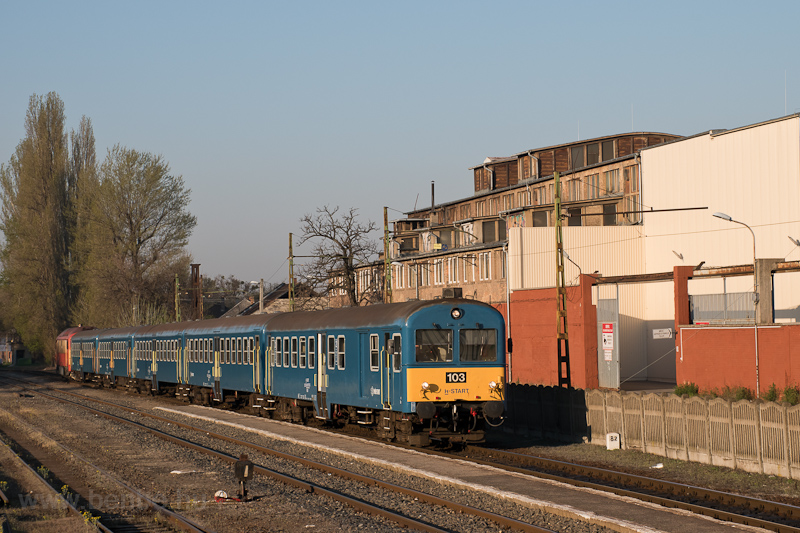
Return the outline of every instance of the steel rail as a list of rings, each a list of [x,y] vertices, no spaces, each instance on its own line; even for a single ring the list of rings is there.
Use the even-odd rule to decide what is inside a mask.
[[[63,502],[65,508],[72,514],[79,518],[84,519],[83,513],[73,505],[45,479],[21,457],[17,454],[13,453],[18,463],[30,472],[35,478],[39,480],[44,487],[59,501]],[[114,533],[101,523],[96,524],[96,527],[103,533]],[[8,503],[7,498],[5,503]]]
[[[509,460],[522,462],[538,468],[563,472],[575,477],[569,477],[541,472],[532,472],[528,469],[470,457],[470,459],[478,463],[513,472],[538,476],[582,487],[591,488],[634,498],[668,507],[677,508],[722,520],[745,525],[754,526],[782,533],[799,533],[800,528],[754,517],[656,495],[579,479],[577,477],[587,477],[591,479],[598,479],[651,491],[672,494],[676,497],[687,497],[702,501],[714,501],[722,505],[739,508],[758,513],[771,513],[787,520],[800,520],[800,507],[688,485],[653,478],[571,463],[499,450],[471,447],[467,450],[472,454],[504,456]]]
[[[125,406],[86,396],[41,385],[56,392],[120,409],[186,429],[202,433],[207,436],[252,449],[259,452],[302,464],[309,467],[369,485],[374,485],[387,490],[407,495],[429,504],[440,506],[495,522],[503,526],[532,533],[551,533],[551,530],[540,528],[524,522],[446,500],[418,491],[402,487],[340,469],[300,457],[291,455],[180,422]],[[438,532],[444,531],[436,527],[375,506],[302,480],[290,477],[263,467],[255,466],[255,471],[267,475],[284,483],[296,486],[309,492],[323,494],[343,502],[359,510],[384,517],[405,526],[425,531]],[[234,463],[236,458],[136,422],[69,400],[51,395],[36,389],[28,389],[58,401],[73,404],[104,417],[139,427],[167,440],[213,456],[225,461]]]
[[[54,444],[68,454],[92,468],[94,470],[138,497],[141,501],[145,502],[154,514],[160,516],[173,526],[189,533],[213,533],[212,530],[205,529],[191,520],[169,509],[150,498],[141,492],[118,479],[113,475],[80,455],[78,453],[57,441],[45,433],[41,433],[46,437]],[[18,421],[22,425],[34,427],[41,432],[41,428],[37,428],[13,413],[6,411],[7,414]],[[46,484],[55,490],[49,483],[36,472],[35,472]],[[106,512],[102,509],[98,508],[96,510],[100,512]],[[100,521],[99,526],[107,529]],[[59,494],[62,500],[66,501],[63,495]]]

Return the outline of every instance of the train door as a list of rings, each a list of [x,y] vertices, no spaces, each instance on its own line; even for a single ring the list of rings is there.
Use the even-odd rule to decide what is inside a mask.
[[[327,350],[326,333],[317,333],[317,370],[315,375],[315,379],[317,391],[316,398],[317,418],[328,419],[329,417],[326,397],[327,383],[327,375],[326,371],[327,367],[326,350]]]
[[[402,363],[402,341],[400,333],[385,332],[384,337],[384,349],[382,350],[381,365],[381,398],[384,409],[391,409],[393,405],[399,406],[402,401],[402,389],[401,387],[402,373],[400,372]]]
[[[99,362],[98,361],[98,342],[93,341],[91,346],[92,352],[91,351],[92,359],[92,372],[96,374],[98,371]]]
[[[214,398],[217,402],[222,400],[221,379],[220,348],[220,338],[216,335],[213,340],[213,355],[214,359],[213,363],[214,375]]]
[[[156,354],[157,356],[157,345],[158,341],[152,340],[148,342],[148,353],[151,365],[151,391],[158,391],[158,379],[157,381],[158,364]]]
[[[381,371],[381,354],[380,337],[382,336],[377,333],[360,333],[359,345],[361,372],[361,396],[365,399],[367,405],[378,407],[382,402],[381,398],[383,387],[381,381],[383,374]]]
[[[253,377],[254,391],[258,393],[262,392],[261,351],[260,336],[255,336],[255,338],[251,337],[249,339],[249,348],[248,353],[251,355],[249,360],[252,367]]]
[[[135,356],[134,343],[133,339],[127,340],[127,359],[128,377],[133,378],[136,376]]]

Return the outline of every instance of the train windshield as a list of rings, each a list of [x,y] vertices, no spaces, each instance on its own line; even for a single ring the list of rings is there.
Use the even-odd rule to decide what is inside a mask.
[[[460,345],[459,356],[461,361],[496,361],[497,357],[497,329],[462,329],[460,332]]]
[[[444,329],[422,329],[416,331],[416,362],[449,362],[453,360],[453,334],[452,330]]]

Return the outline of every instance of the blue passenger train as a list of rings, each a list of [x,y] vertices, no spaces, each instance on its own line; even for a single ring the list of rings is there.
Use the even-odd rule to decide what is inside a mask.
[[[64,331],[58,341],[66,350],[64,373],[77,380],[159,394],[169,394],[190,402],[208,404],[237,404],[260,416],[305,423],[316,420],[342,425],[353,424],[373,428],[381,438],[425,446],[431,442],[483,442],[487,425],[501,424],[504,411],[505,340],[503,316],[491,306],[471,300],[444,299],[303,312],[295,312],[102,330]]]

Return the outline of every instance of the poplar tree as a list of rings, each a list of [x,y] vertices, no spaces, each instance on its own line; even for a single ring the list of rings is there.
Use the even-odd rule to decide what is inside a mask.
[[[6,324],[16,329],[25,344],[31,351],[43,353],[48,361],[52,360],[55,346],[54,339],[67,322],[69,286],[70,282],[67,263],[68,230],[67,226],[68,206],[67,184],[69,172],[67,136],[64,129],[65,118],[63,102],[56,93],[50,92],[45,96],[31,95],[25,122],[25,136],[18,145],[8,164],[0,165],[0,228],[4,235],[0,256],[2,267],[2,296],[3,304],[0,308]]]

